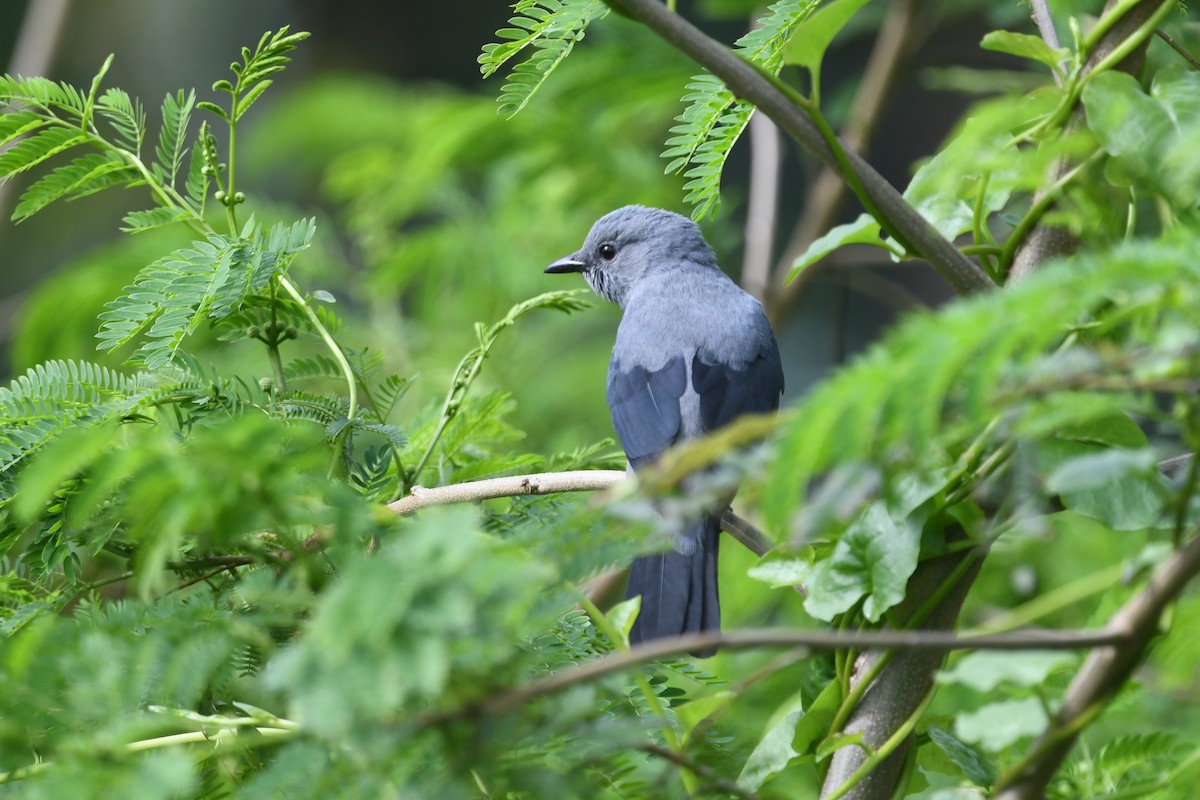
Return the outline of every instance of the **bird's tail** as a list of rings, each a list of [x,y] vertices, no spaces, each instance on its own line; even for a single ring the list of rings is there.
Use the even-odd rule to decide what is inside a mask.
[[[662,638],[720,629],[720,613],[717,564],[720,528],[717,518],[709,517],[696,523],[694,527],[677,537],[678,542],[696,543],[687,553],[672,551],[640,557],[634,560],[630,573],[626,598],[641,595],[641,609],[630,633],[631,644]],[[716,651],[716,647],[691,653],[699,657],[710,656]]]

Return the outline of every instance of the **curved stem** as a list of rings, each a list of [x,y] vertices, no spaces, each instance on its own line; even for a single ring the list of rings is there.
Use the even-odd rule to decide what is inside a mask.
[[[869,755],[857,770],[842,784],[823,800],[837,800],[843,797],[895,751],[910,735],[921,717],[932,701],[935,692],[932,688],[914,711],[886,742]]]
[[[276,279],[279,285],[293,300],[297,302],[332,354],[339,366],[347,383],[348,399],[349,406],[347,415],[350,420],[355,419],[358,407],[357,392],[357,382],[347,359],[341,349],[312,309],[310,305],[285,275],[280,273]]]

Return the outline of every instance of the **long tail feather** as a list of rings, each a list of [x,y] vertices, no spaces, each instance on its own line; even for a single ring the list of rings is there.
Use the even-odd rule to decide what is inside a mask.
[[[641,610],[629,635],[632,644],[689,633],[720,630],[720,612],[718,588],[717,561],[720,529],[716,518],[707,518],[683,535],[699,543],[689,555],[673,551],[636,558],[632,565],[626,597],[642,596]],[[716,648],[691,653],[699,657],[712,656]]]

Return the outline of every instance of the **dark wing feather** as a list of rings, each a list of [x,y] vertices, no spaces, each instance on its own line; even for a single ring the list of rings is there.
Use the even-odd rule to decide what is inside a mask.
[[[684,360],[678,357],[669,360],[661,369],[651,371],[637,365],[626,369],[615,358],[610,367],[607,392],[614,428],[631,465],[636,469],[644,463],[651,461],[677,441],[681,431],[680,399],[686,389],[687,378]]]
[[[766,413],[778,409],[783,386],[783,374],[778,350],[773,340],[766,340],[754,359],[739,369],[727,364],[715,363],[703,353],[697,353],[692,362],[692,386],[700,397],[701,424],[705,431],[713,431],[726,425],[740,415],[750,413]]]

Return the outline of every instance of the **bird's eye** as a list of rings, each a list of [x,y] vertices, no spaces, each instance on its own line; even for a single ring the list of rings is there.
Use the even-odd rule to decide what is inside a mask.
[[[599,248],[599,254],[604,259],[610,261],[616,256],[617,252],[615,245],[608,243],[604,243]]]

